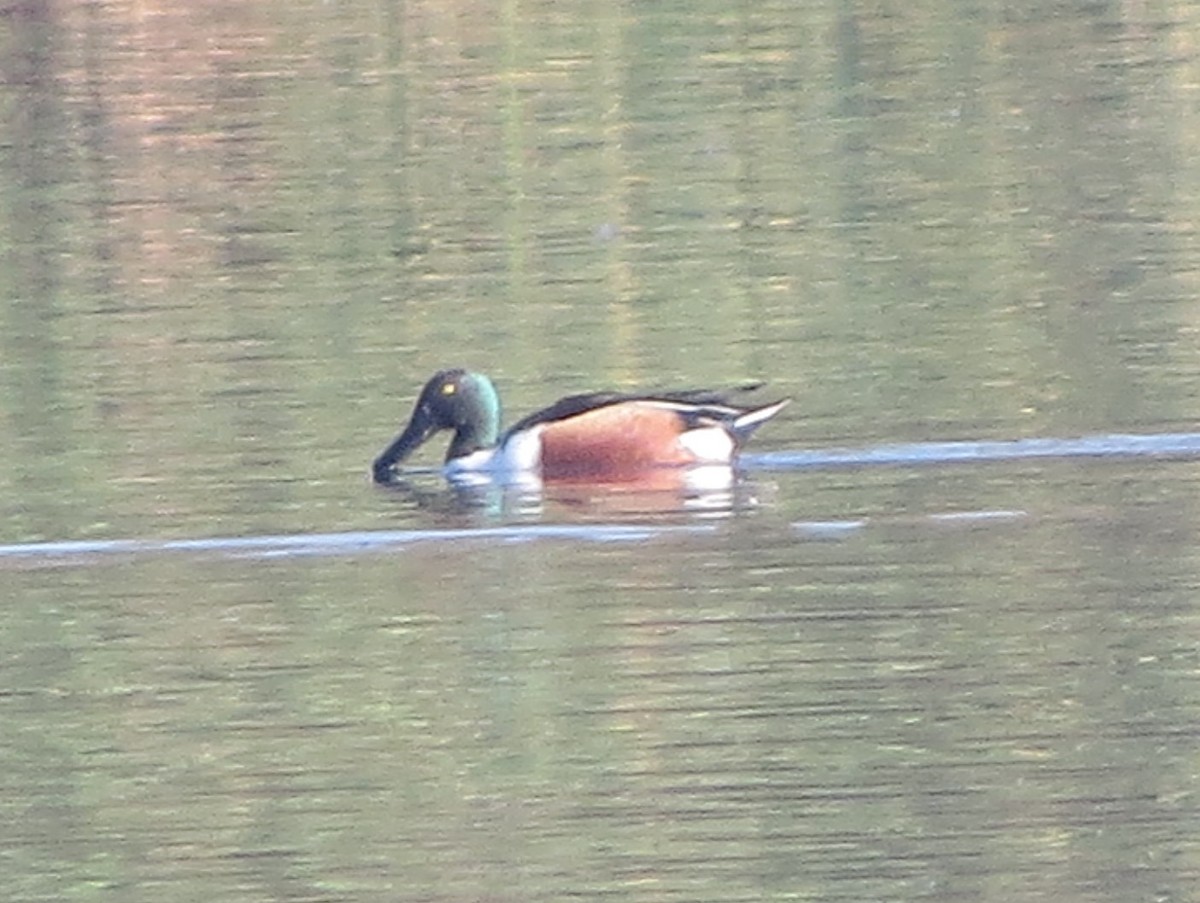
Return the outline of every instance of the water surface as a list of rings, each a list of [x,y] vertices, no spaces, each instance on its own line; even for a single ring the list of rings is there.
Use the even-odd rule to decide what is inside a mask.
[[[1198,383],[1197,12],[1191,4],[961,4],[945,9],[806,3],[620,5],[272,2],[147,5],[65,2],[8,8],[0,32],[0,419],[0,662],[0,872],[9,900],[292,900],[1192,900],[1200,869],[1196,832]],[[423,472],[402,492],[372,486],[366,471],[432,371],[454,364],[490,372],[512,420],[571,391],[767,383],[794,403],[754,439],[737,489],[718,499],[594,490],[464,497]]]

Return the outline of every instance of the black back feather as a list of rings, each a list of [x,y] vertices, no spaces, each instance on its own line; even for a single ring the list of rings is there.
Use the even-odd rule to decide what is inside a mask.
[[[615,404],[639,401],[656,401],[696,406],[696,411],[680,411],[689,427],[704,421],[721,421],[735,416],[743,409],[730,399],[732,395],[751,392],[761,387],[763,383],[752,383],[729,390],[695,389],[643,393],[597,392],[580,394],[564,397],[548,407],[530,414],[515,423],[506,431],[506,435],[512,435],[540,424],[562,420]]]

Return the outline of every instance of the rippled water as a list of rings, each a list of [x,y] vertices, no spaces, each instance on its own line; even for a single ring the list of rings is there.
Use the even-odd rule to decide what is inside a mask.
[[[0,27],[0,268],[0,597],[0,874],[7,899],[234,900],[1193,900],[1197,883],[1197,481],[1200,476],[1197,216],[1196,11],[1188,4],[867,9],[817,4],[603,6],[228,2],[166,6],[66,2],[12,6]],[[430,449],[398,488],[373,486],[366,470],[431,372],[455,364],[487,370],[501,389],[508,423],[571,391],[767,383],[794,404],[756,435],[732,486],[448,487]]]
[[[439,500],[462,513],[477,512],[515,520],[511,525],[432,530],[384,530],[163,540],[145,539],[71,540],[0,545],[0,558],[92,561],[98,555],[154,554],[183,552],[229,554],[237,556],[340,555],[400,548],[418,543],[449,543],[466,539],[510,541],[569,539],[586,542],[641,541],[676,532],[712,532],[714,525],[681,526],[652,522],[671,514],[725,517],[758,507],[758,480],[762,474],[812,468],[937,465],[1049,458],[1169,459],[1178,460],[1200,457],[1200,433],[1096,436],[1069,440],[1053,439],[926,443],[815,451],[787,451],[744,455],[730,476],[731,484],[710,490],[680,492],[675,485],[694,471],[666,471],[649,486],[645,483],[606,485],[505,484],[482,478],[477,482],[420,490],[407,478],[387,488],[420,504],[421,498]],[[926,513],[929,522],[966,523],[1021,518],[1027,513],[1019,510],[983,510]],[[529,525],[521,520],[541,520],[547,502],[572,501],[591,523]],[[799,531],[832,534],[861,527],[866,521],[793,523]],[[641,527],[614,523],[612,518],[642,520]],[[437,470],[416,470],[412,473],[437,481]]]

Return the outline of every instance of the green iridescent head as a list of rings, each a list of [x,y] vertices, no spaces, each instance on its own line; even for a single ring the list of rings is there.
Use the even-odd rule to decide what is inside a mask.
[[[499,439],[500,403],[494,386],[488,376],[461,369],[439,371],[430,379],[422,390],[408,424],[401,433],[376,459],[372,468],[376,482],[388,482],[396,466],[436,433],[442,430],[453,430],[454,434],[446,456],[447,462],[495,445]]]

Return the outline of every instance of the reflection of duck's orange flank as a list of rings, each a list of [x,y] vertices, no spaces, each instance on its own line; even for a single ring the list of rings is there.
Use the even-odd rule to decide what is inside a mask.
[[[742,445],[757,427],[777,414],[787,403],[787,399],[752,409],[731,404],[727,394],[707,390],[638,394],[608,392],[569,396],[519,421],[501,436],[499,432],[500,406],[495,388],[487,376],[463,370],[445,370],[434,375],[423,389],[407,426],[374,462],[374,478],[385,483],[393,476],[394,468],[436,432],[450,429],[454,433],[446,457],[446,473],[537,473],[545,479],[598,480],[617,479],[656,468],[731,463]]]

